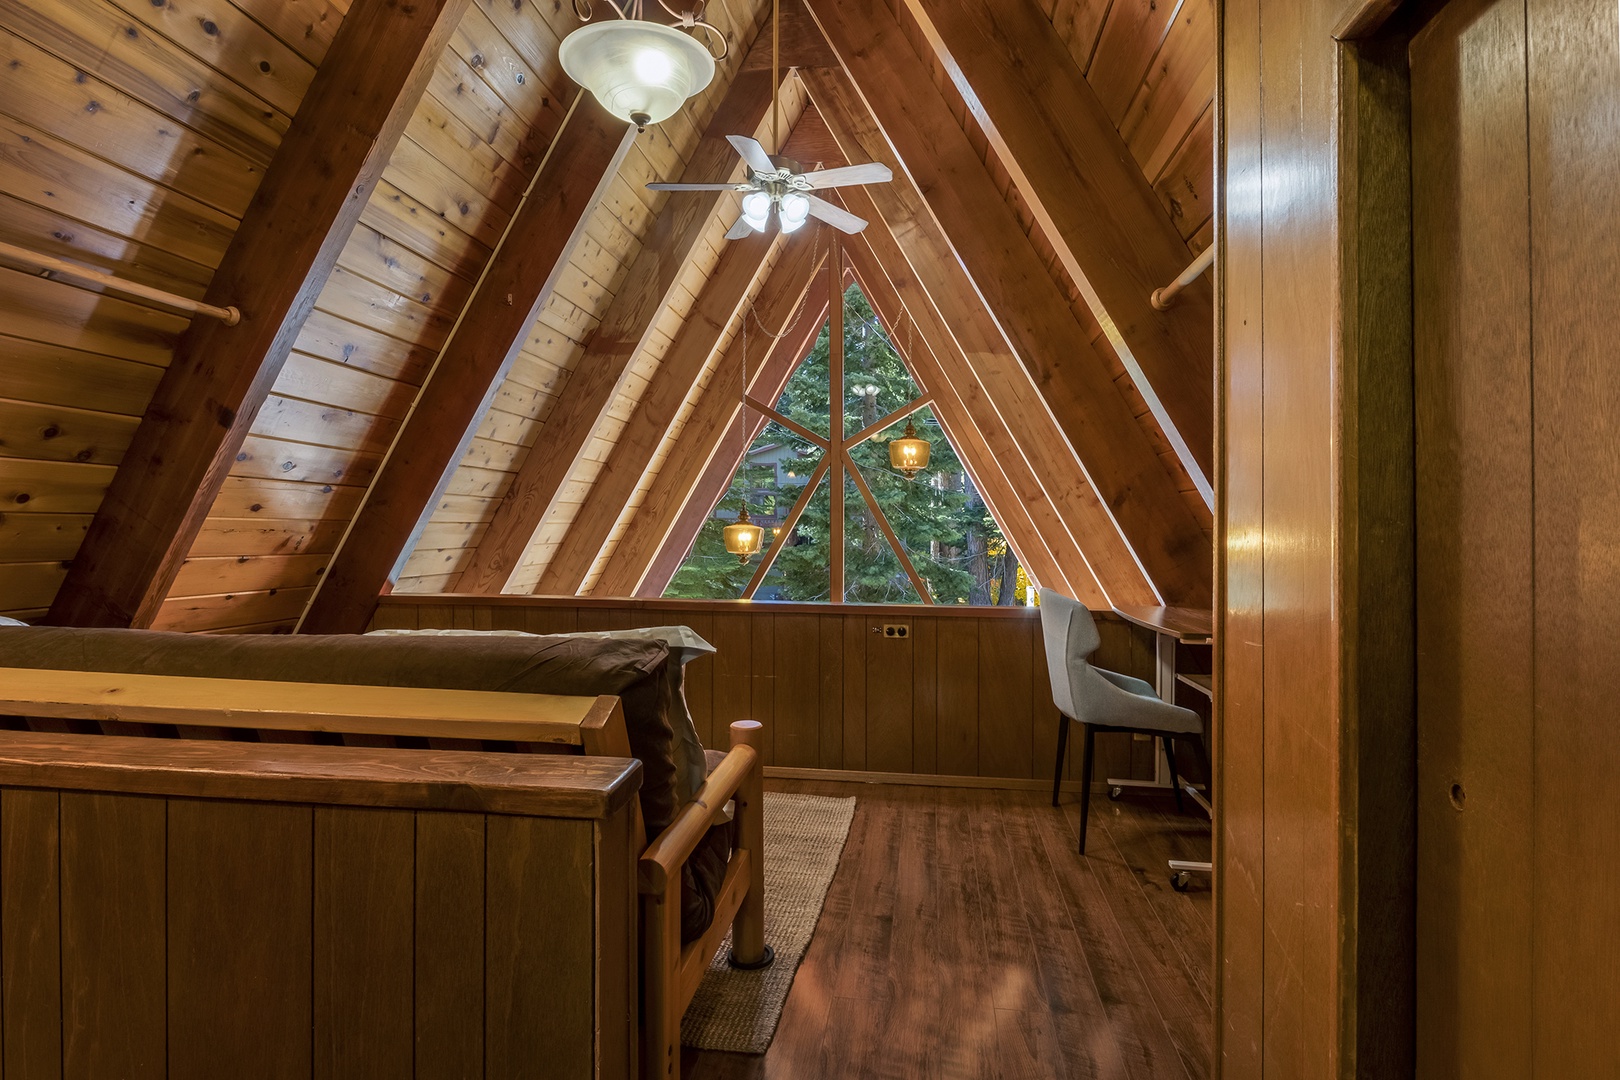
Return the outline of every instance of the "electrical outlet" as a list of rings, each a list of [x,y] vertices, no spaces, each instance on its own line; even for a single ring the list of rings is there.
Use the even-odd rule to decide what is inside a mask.
[[[884,624],[883,629],[883,635],[888,638],[908,638],[910,629],[909,624]]]

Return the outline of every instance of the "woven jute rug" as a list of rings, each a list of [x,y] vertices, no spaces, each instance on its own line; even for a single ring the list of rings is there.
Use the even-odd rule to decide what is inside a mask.
[[[774,965],[759,971],[739,971],[729,967],[730,937],[718,950],[682,1021],[682,1042],[691,1047],[748,1053],[764,1053],[771,1043],[797,969],[814,931],[852,823],[856,799],[767,792],[764,799],[765,867],[765,938],[776,954]]]

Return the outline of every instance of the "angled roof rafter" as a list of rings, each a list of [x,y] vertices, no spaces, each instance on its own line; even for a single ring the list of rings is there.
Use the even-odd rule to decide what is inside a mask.
[[[204,296],[209,303],[237,305],[244,315],[235,327],[208,319],[195,320],[184,334],[51,609],[50,622],[67,625],[146,626],[154,619],[231,467],[419,100],[469,0],[429,0],[409,6],[386,0],[359,0],[349,9]]]
[[[1213,295],[1202,282],[1187,290],[1175,310],[1160,313],[1151,306],[1151,293],[1183,271],[1192,254],[1051,22],[1028,0],[905,0],[906,8],[971,107],[982,128],[1144,398],[1208,505],[1213,451]]]
[[[767,418],[755,410],[744,412],[730,388],[742,380],[741,355],[729,352],[693,418],[671,456],[678,466],[638,511],[635,524],[613,558],[624,565],[620,573],[640,575],[631,590],[635,596],[661,596],[691,548],[703,524],[726,491],[749,448],[766,426]],[[812,346],[829,317],[831,292],[820,262],[797,291],[803,296],[791,318],[766,324],[785,327],[779,336],[773,339],[757,368],[750,364],[749,394],[772,400],[779,399],[792,372]],[[605,573],[592,594],[610,596],[619,594],[620,578]],[[736,382],[720,382],[723,372],[735,372]]]
[[[362,630],[378,596],[413,543],[455,471],[534,322],[569,263],[569,257],[635,137],[635,129],[610,115],[586,92],[580,91],[528,192],[486,268],[372,482],[344,540],[306,608],[298,630],[310,633],[342,633]]]
[[[897,168],[893,183],[842,190],[847,208],[885,228],[869,227],[863,235],[898,289],[906,278],[920,299],[911,312],[940,342],[955,341],[955,349],[940,349],[942,364],[959,353],[968,369],[957,383],[959,393],[986,405],[1004,418],[1006,429],[1022,432],[1016,446],[1040,480],[1076,550],[1082,552],[1103,589],[1121,603],[1158,603],[1158,596],[1112,517],[1100,504],[1088,477],[1052,411],[1005,340],[995,320],[909,177]],[[899,163],[858,96],[833,72],[804,72],[835,137],[894,167]]]
[[[725,194],[717,191],[668,200],[545,422],[545,453],[528,453],[457,582],[459,591],[493,593],[503,591],[556,497],[615,398],[633,358],[641,351],[691,252]],[[735,77],[683,171],[681,182],[706,182],[735,175],[740,164],[725,135],[756,130],[768,113],[772,97],[769,73],[742,71]]]

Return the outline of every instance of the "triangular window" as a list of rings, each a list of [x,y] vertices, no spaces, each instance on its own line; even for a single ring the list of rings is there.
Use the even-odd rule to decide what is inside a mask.
[[[843,294],[842,444],[831,447],[833,343],[827,326],[793,372],[777,402],[749,406],[770,418],[741,460],[729,486],[664,593],[666,597],[716,599],[744,597],[799,602],[922,603],[919,582],[934,603],[993,605],[1010,591],[1024,592],[1023,577],[1002,533],[904,359],[858,285],[849,280]],[[765,527],[763,552],[743,561],[724,550],[723,529],[746,506],[754,521]],[[928,467],[911,475],[891,465],[889,441],[904,434],[908,421],[930,446]],[[842,529],[834,528],[834,495],[842,495]],[[841,570],[842,595],[834,595],[833,583]],[[840,532],[842,559],[835,559]]]

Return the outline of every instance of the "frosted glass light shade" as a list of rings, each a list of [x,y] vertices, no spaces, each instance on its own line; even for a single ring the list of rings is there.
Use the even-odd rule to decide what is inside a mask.
[[[608,112],[639,127],[659,123],[675,113],[687,99],[707,87],[715,74],[715,63],[708,49],[694,38],[674,28],[640,20],[615,20],[585,25],[569,34],[560,45],[558,56],[566,75],[591,92]]]
[[[793,233],[808,220],[810,205],[808,198],[796,192],[789,192],[782,196],[780,203],[780,225],[783,233]]]

